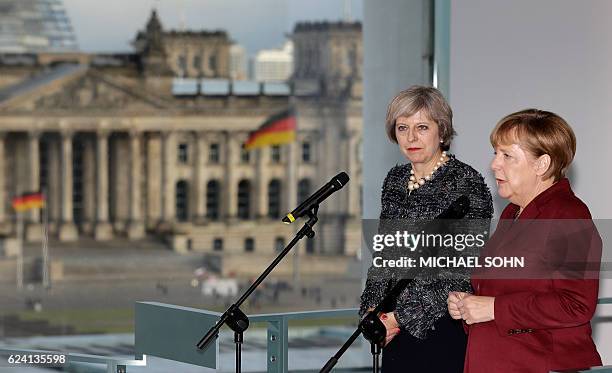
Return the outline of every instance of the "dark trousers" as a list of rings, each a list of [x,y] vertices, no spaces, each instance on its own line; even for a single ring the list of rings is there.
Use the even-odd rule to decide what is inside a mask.
[[[454,320],[447,314],[435,323],[435,330],[429,330],[427,339],[417,339],[405,331],[400,332],[383,350],[382,357],[382,373],[392,373],[396,372],[409,373],[433,372],[440,373],[462,373],[467,343],[467,338],[460,320]]]

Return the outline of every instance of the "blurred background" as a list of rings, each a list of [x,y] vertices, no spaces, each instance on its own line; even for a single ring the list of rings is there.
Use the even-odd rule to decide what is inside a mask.
[[[315,238],[302,241],[242,307],[246,313],[256,313],[356,307],[360,290],[361,160],[362,122],[362,1],[260,1],[178,1],[0,0],[0,298],[0,339],[11,345],[89,353],[133,355],[134,302],[155,301],[222,312],[294,237],[299,222],[288,227],[279,220],[337,173],[346,170],[352,181],[321,206]],[[297,125],[291,140],[251,150],[243,148],[253,130],[289,108]],[[19,205],[31,196],[38,201],[33,205]],[[338,337],[330,346],[340,346]]]
[[[489,168],[492,151],[487,137],[497,121],[507,114],[530,106],[553,111],[567,119],[578,136],[578,151],[569,175],[574,190],[603,226],[600,231],[605,244],[611,238],[605,226],[612,212],[610,164],[612,53],[612,3],[606,0],[512,0],[382,0],[261,0],[129,0],[0,0],[0,298],[0,343],[27,348],[45,348],[97,354],[133,356],[134,306],[135,301],[156,301],[222,312],[294,236],[298,224],[284,225],[279,219],[340,171],[347,171],[352,181],[322,204],[315,237],[299,244],[243,307],[246,314],[357,307],[367,261],[361,262],[361,220],[379,217],[381,184],[389,168],[405,161],[383,132],[386,104],[398,91],[416,83],[441,88],[453,107],[457,136],[450,151],[482,173],[495,196],[495,183]],[[290,369],[318,369],[349,335],[356,319],[302,321],[292,326]],[[291,140],[250,150],[243,148],[258,127],[290,109],[295,124]],[[593,322],[595,339],[605,364],[612,364],[612,307],[601,305]],[[233,370],[231,336],[222,341],[221,354],[229,363],[220,370]],[[368,366],[368,347],[347,359],[355,366]],[[612,296],[609,267],[604,273],[600,296]],[[265,344],[252,344],[253,353],[265,356]],[[495,213],[498,217],[506,201],[495,199]],[[265,362],[246,365],[255,371],[265,371]],[[609,245],[604,247],[604,262],[610,258]],[[178,370],[164,365],[160,371]]]

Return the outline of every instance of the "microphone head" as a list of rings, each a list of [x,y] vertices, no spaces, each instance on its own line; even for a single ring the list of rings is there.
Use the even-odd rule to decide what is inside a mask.
[[[296,220],[291,213],[288,213],[282,220],[282,222],[286,224],[290,224],[294,222]]]
[[[340,173],[333,177],[332,182],[339,185],[341,189],[349,180],[349,177],[347,173],[345,172],[340,172]]]

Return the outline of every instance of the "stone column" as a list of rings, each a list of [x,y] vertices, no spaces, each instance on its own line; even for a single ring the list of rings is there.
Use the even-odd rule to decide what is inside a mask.
[[[29,179],[28,192],[34,192],[39,191],[40,187],[40,132],[36,131],[32,131],[28,133],[29,137]],[[33,209],[29,211],[29,223],[40,224],[40,209]]]
[[[146,137],[146,185],[147,189],[146,196],[146,229],[155,229],[162,220],[163,202],[163,198],[162,194],[163,188],[162,180],[163,176],[162,159],[163,153],[162,142],[162,138],[159,133],[151,133],[149,132]]]
[[[109,162],[109,194],[110,198],[109,203],[109,210],[113,216],[108,215],[115,235],[120,234],[127,235],[127,230],[130,219],[130,181],[131,177],[130,166],[130,141],[129,136],[121,136],[113,137],[112,141],[109,140],[109,151],[110,157]]]
[[[281,216],[293,210],[297,205],[297,152],[298,142],[294,141],[287,145],[287,173],[282,186],[285,190],[285,206],[281,206]],[[294,285],[298,286],[300,279],[300,254],[306,251],[302,248],[306,241],[294,248],[293,253],[292,268]],[[293,233],[296,234],[301,223],[296,223],[292,225]],[[308,240],[312,239],[307,237]]]
[[[141,204],[142,204],[141,191],[141,174],[142,170],[141,147],[142,136],[140,132],[134,131],[130,131],[130,153],[131,163],[130,186],[130,222],[128,228],[128,237],[131,239],[140,239],[144,237],[144,225],[142,217]]]
[[[284,181],[283,182],[283,187],[286,191],[285,206],[281,206],[281,211],[289,212],[297,206],[297,142],[294,141],[287,145],[287,173]]]
[[[256,161],[256,168],[257,172],[255,177],[256,181],[256,218],[263,218],[267,217],[268,211],[267,212],[268,194],[268,181],[266,167],[269,160],[269,147],[263,147],[255,150],[257,158]]]
[[[196,209],[196,222],[200,223],[205,220],[206,210],[206,175],[205,168],[207,153],[207,140],[204,132],[197,132],[196,137],[197,145],[195,165],[195,194],[194,198]]]
[[[239,162],[238,157],[240,153],[240,149],[236,146],[236,142],[232,136],[228,132],[224,132],[225,164],[225,178],[223,191],[225,195],[223,199],[224,205],[224,210],[225,218],[234,219],[237,217],[237,194],[238,186],[234,171]]]
[[[96,158],[97,166],[97,207],[96,226],[94,232],[94,238],[101,241],[111,239],[113,235],[112,227],[109,221],[109,190],[108,179],[109,175],[108,160],[108,143],[109,131],[98,131],[97,136]]]
[[[37,131],[32,131],[28,132],[28,141],[29,165],[28,169],[29,175],[28,192],[35,192],[40,190],[40,141],[41,133]],[[42,226],[40,223],[41,210],[37,208],[29,210],[29,214],[25,234],[25,239],[30,242],[37,241],[41,241],[42,237]]]
[[[78,234],[73,217],[73,165],[73,133],[70,131],[65,131],[61,133],[62,139],[61,139],[62,183],[62,222],[59,231],[59,237],[60,241],[74,241],[78,239]]]
[[[346,169],[345,162],[347,149],[346,142],[343,131],[345,125],[344,110],[341,108],[331,108],[322,118],[322,123],[324,127],[322,135],[322,141],[317,145],[322,148],[319,154],[318,160],[326,160],[323,162],[319,162],[323,171],[322,176],[324,179],[317,182],[322,185],[339,172]],[[322,222],[318,229],[318,240],[316,241],[321,253],[342,254],[344,247],[345,217],[341,206],[345,206],[346,190],[342,190],[326,200],[321,206],[319,213]],[[313,188],[318,188],[317,184]]]
[[[56,137],[54,136],[52,141],[49,142],[48,149],[48,184],[47,197],[49,217],[49,232],[57,236],[62,219],[61,218],[62,180],[61,171],[62,173],[61,162],[61,137]]]
[[[171,226],[175,220],[175,206],[176,172],[176,138],[174,132],[165,132],[162,134],[163,140],[163,153],[162,158],[163,176],[162,180],[163,192],[163,213],[162,215],[163,221],[166,225]]]

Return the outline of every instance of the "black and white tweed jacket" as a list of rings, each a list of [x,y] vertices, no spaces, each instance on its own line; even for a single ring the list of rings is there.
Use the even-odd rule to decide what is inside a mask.
[[[468,165],[456,159],[453,155],[449,155],[450,159],[434,173],[433,177],[420,188],[409,193],[407,187],[411,168],[410,164],[398,165],[390,170],[383,184],[381,198],[382,206],[380,220],[403,219],[433,219],[447,209],[453,201],[464,195],[469,198],[470,206],[465,219],[479,219],[488,221],[492,218],[493,210],[491,194],[481,174]],[[449,291],[471,291],[469,278],[440,279],[416,276],[398,297],[396,301],[395,315],[401,329],[420,339],[427,338],[428,331],[434,327],[434,323],[447,312],[447,298]],[[376,306],[384,297],[386,291],[391,288],[394,280],[384,279],[374,274],[375,269],[371,266],[366,285],[361,297],[360,315],[366,314],[368,308]]]

